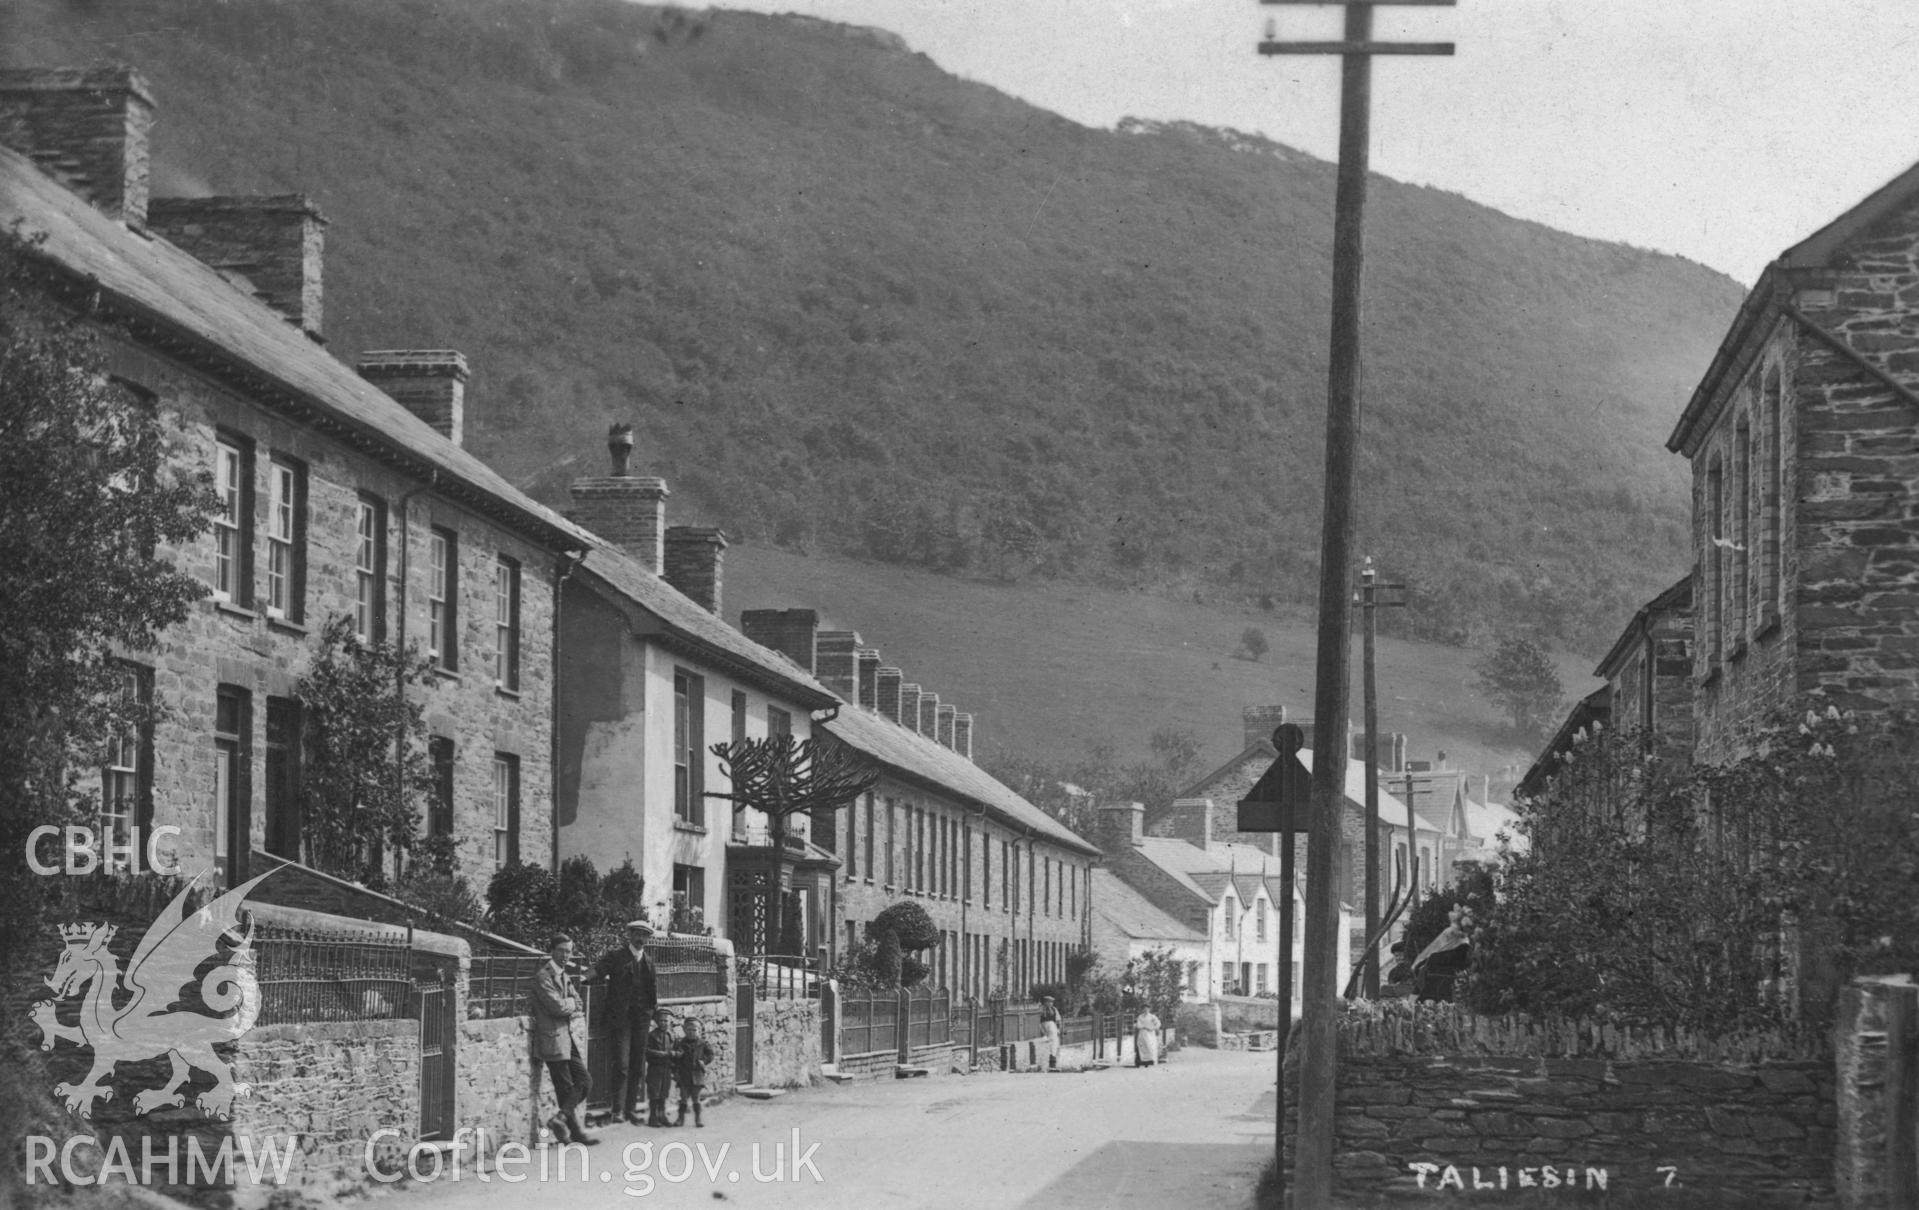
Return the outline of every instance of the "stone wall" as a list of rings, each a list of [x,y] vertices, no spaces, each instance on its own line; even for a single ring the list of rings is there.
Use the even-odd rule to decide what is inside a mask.
[[[550,1082],[540,1079],[540,1106],[536,1117],[532,1110],[532,1073],[528,1017],[493,1018],[460,1021],[455,1084],[456,1126],[483,1130],[489,1142],[530,1141],[535,1123],[547,1120],[557,1109]]]
[[[759,1087],[782,1088],[804,1087],[821,1082],[821,1008],[818,1000],[795,998],[761,1000],[754,1007],[754,1084]]]
[[[1768,1035],[1722,1042],[1665,1034],[1631,1034],[1571,1022],[1542,1029],[1522,1020],[1477,1018],[1447,1009],[1414,1009],[1418,1019],[1342,1025],[1336,1112],[1336,1184],[1344,1196],[1429,1197],[1440,1191],[1528,1190],[1546,1204],[1575,1191],[1689,1188],[1743,1206],[1826,1204],[1833,1200],[1834,1068],[1819,1039],[1785,1039]],[[1288,1062],[1289,1104],[1297,1105],[1297,1069]]]
[[[234,1080],[252,1085],[254,1094],[236,1100],[231,1129],[236,1138],[250,1138],[257,1150],[265,1140],[280,1140],[294,1150],[287,1183],[323,1187],[358,1185],[366,1179],[365,1152],[376,1131],[397,1130],[399,1140],[408,1143],[417,1137],[420,1123],[420,1040],[417,1020],[397,1020],[257,1026],[240,1039],[233,1065]]]
[[[1278,1029],[1280,1000],[1254,997],[1216,997],[1220,1010],[1220,1030],[1230,1033]]]
[[[736,1085],[735,1032],[731,977],[726,996],[662,1000],[660,1005],[674,1013],[676,1032],[681,1020],[690,1017],[701,1022],[704,1040],[713,1045],[714,1059],[708,1066],[703,1100],[710,1102],[730,1095]]]
[[[1216,1047],[1223,1029],[1221,1007],[1215,1002],[1199,1003],[1181,1002],[1177,1015],[1177,1028],[1180,1035],[1194,1045],[1208,1047]]]

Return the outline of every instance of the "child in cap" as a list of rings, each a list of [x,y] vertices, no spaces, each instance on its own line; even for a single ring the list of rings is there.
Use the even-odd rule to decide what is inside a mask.
[[[678,1116],[673,1125],[683,1125],[690,1098],[696,1127],[703,1127],[701,1116],[701,1095],[705,1082],[707,1065],[714,1060],[713,1046],[703,1039],[700,1020],[689,1016],[683,1021],[683,1036],[677,1044],[674,1062],[674,1070],[679,1096]]]
[[[670,1092],[676,1064],[677,1045],[671,1030],[671,1012],[663,1007],[654,1012],[652,1027],[645,1042],[646,1061],[645,1080],[649,1108],[648,1127],[666,1127],[665,1106]]]

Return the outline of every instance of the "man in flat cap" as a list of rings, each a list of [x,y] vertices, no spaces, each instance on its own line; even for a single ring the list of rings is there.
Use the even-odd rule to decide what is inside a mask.
[[[587,982],[606,988],[606,1009],[602,1022],[612,1059],[611,1080],[615,1112],[631,1124],[644,1124],[640,1107],[645,1099],[645,1044],[657,1003],[655,964],[645,948],[656,930],[644,917],[630,921],[626,927],[626,943],[601,956]]]

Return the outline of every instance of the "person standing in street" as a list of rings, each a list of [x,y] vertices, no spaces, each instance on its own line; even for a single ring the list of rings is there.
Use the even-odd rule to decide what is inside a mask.
[[[666,1117],[666,1103],[672,1088],[677,1047],[677,1043],[672,1033],[669,1010],[659,1008],[655,1013],[653,1028],[647,1038],[645,1050],[648,1106],[647,1125],[651,1127],[664,1127],[668,1125]]]
[[[1052,995],[1042,995],[1040,1017],[1048,1058],[1048,1071],[1057,1071],[1061,1044],[1061,1025],[1062,1017]]]
[[[633,1125],[645,1124],[639,1106],[645,1093],[646,1041],[657,1005],[657,983],[654,963],[646,948],[655,932],[649,921],[641,917],[626,924],[626,943],[601,956],[587,982],[606,989],[606,1008],[600,1022],[612,1057],[611,1073],[614,1113]]]
[[[1150,1007],[1145,1007],[1137,1016],[1135,1022],[1135,1067],[1157,1066],[1159,1059],[1161,1021]]]
[[[703,1127],[701,1098],[704,1088],[707,1068],[716,1056],[712,1045],[704,1040],[701,1021],[689,1015],[683,1022],[684,1035],[677,1045],[674,1058],[674,1074],[678,1089],[678,1113],[674,1126],[683,1126],[690,1101],[696,1127]]]
[[[560,932],[552,937],[548,960],[536,975],[531,1005],[533,1058],[545,1064],[554,1086],[559,1111],[547,1124],[557,1141],[595,1145],[599,1140],[585,1131],[579,1110],[590,1089],[590,1078],[585,1061],[585,1022],[566,967],[573,957],[574,943],[570,937]]]

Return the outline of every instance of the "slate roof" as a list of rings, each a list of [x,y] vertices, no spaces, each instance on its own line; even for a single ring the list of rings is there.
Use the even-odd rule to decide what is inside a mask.
[[[971,760],[918,733],[859,708],[847,706],[831,721],[816,727],[834,735],[897,774],[960,801],[980,806],[1000,822],[1035,833],[1061,846],[1094,857],[1101,851],[985,772]]]
[[[423,478],[437,473],[443,489],[517,525],[541,532],[550,544],[577,549],[593,545],[592,535],[519,491],[486,464],[446,438],[325,351],[277,313],[233,285],[219,273],[158,236],[136,234],[39,170],[26,156],[0,146],[0,228],[20,220],[25,235],[45,235],[39,254],[90,287],[97,286],[103,305],[184,344],[195,359],[216,361],[245,377],[250,395],[269,400],[276,396],[313,414],[313,418],[389,455]]]
[[[755,642],[677,590],[638,561],[617,548],[596,542],[581,567],[659,619],[667,637],[694,645],[703,656],[716,656],[764,684],[769,681],[812,710],[829,707],[841,700],[784,655]]]
[[[1097,867],[1092,871],[1093,911],[1131,939],[1203,943],[1207,938],[1204,934],[1181,922],[1149,901],[1111,871]]]
[[[1759,280],[1745,296],[1710,365],[1693,392],[1667,440],[1668,450],[1690,457],[1708,430],[1708,420],[1717,413],[1720,400],[1742,378],[1754,348],[1779,312],[1789,307],[1793,271],[1826,268],[1850,241],[1868,233],[1874,225],[1909,203],[1919,191],[1919,163],[1914,164],[1802,241],[1789,248],[1763,270]]]
[[[20,219],[25,235],[45,235],[38,254],[91,288],[97,286],[106,305],[186,346],[200,361],[212,360],[246,380],[248,394],[272,403],[274,396],[340,431],[351,441],[385,454],[422,479],[435,478],[438,490],[516,528],[531,531],[552,548],[589,551],[585,567],[660,618],[667,631],[776,679],[799,699],[818,709],[838,700],[816,681],[694,603],[635,560],[521,492],[484,462],[451,441],[309,339],[302,331],[205,264],[158,236],[136,234],[51,178],[20,153],[0,146],[0,228]]]
[[[1285,893],[1279,858],[1256,846],[1217,842],[1205,850],[1184,839],[1145,836],[1135,849],[1150,862],[1211,905],[1219,904],[1230,885],[1239,902],[1252,904],[1262,883],[1269,899],[1275,905],[1282,903]],[[1295,899],[1302,898],[1304,891],[1304,869],[1296,869]],[[1342,904],[1342,910],[1351,910],[1349,905]]]

